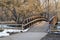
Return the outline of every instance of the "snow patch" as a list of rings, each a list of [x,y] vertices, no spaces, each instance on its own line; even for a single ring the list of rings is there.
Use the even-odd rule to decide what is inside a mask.
[[[3,33],[4,32],[8,33],[7,32],[11,33],[14,32],[12,33],[20,32],[22,30],[10,29],[4,29]]]
[[[28,29],[22,30],[22,32],[26,32],[31,28],[26,28]]]
[[[57,26],[57,29],[60,29],[60,26]]]
[[[60,23],[59,21],[58,23]]]
[[[1,32],[0,33],[0,37],[10,36],[9,35],[9,33]]]
[[[11,35],[9,33],[14,33],[18,33],[22,31],[22,32],[26,32],[31,28],[28,28],[24,30],[20,30],[12,29],[4,29],[4,31],[0,32],[0,37],[3,37]],[[8,33],[6,32],[10,32]]]

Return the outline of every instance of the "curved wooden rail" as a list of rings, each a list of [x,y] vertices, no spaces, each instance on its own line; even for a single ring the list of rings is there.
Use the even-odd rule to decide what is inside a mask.
[[[47,19],[44,18],[39,18],[31,21],[23,25],[23,27],[25,29],[30,26],[29,25],[31,26],[31,24],[35,23],[35,22],[38,22],[38,21],[47,21]],[[26,26],[28,26],[26,27]],[[25,27],[26,27],[26,28]]]
[[[32,24],[39,21],[48,21],[48,18],[40,16],[33,16],[31,17],[30,17],[26,19],[23,21],[22,30],[23,30],[29,27],[30,25],[31,27],[31,23]]]
[[[51,16],[53,17],[49,19],[49,20],[48,22],[48,18],[39,16],[35,16],[25,19],[23,22],[22,30],[23,30],[29,27],[29,25],[30,27],[32,23],[33,24],[35,22],[42,21],[46,21],[53,25],[55,25],[57,22],[57,16],[55,15],[53,16]]]
[[[50,32],[55,32],[56,30],[56,32],[58,31],[54,28],[58,27],[56,25],[58,21],[58,19],[56,15],[54,16],[53,16],[51,21],[50,24],[52,25],[49,26]]]

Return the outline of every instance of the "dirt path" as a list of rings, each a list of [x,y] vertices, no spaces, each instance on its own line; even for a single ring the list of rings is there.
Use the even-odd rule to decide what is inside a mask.
[[[0,39],[1,40],[39,40],[45,36],[46,35],[48,34],[45,32],[48,27],[48,23],[46,22],[40,22],[42,23],[38,22],[32,26],[31,27],[31,28],[28,32],[15,34],[7,37],[1,38]]]
[[[42,21],[43,22],[38,22],[31,26],[31,30],[30,28],[29,32],[47,32],[47,31],[49,24],[48,22]]]

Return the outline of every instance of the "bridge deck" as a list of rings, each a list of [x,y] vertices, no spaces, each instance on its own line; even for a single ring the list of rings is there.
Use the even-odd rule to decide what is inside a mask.
[[[28,31],[31,32],[47,32],[49,24],[48,22],[42,21],[43,22],[38,22],[31,26],[30,30]]]

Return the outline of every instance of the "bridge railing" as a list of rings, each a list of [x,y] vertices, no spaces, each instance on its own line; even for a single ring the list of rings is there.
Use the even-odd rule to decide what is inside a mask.
[[[28,28],[34,23],[37,21],[46,21],[50,23],[51,24],[55,25],[57,22],[57,18],[56,14],[51,15],[53,14],[49,14],[49,18],[47,13],[43,14],[45,13],[41,14],[38,16],[31,17],[26,20],[24,20],[23,22],[24,24],[24,21],[26,21],[26,22],[23,27],[24,29]],[[42,20],[42,18],[43,18],[43,19]],[[31,21],[31,19],[32,19],[32,20]]]
[[[24,29],[28,28],[34,23],[37,21],[48,21],[48,19],[46,13],[44,14],[40,14],[39,16],[37,15],[38,16],[33,16],[28,18],[23,21],[23,25],[24,24],[22,29]]]

